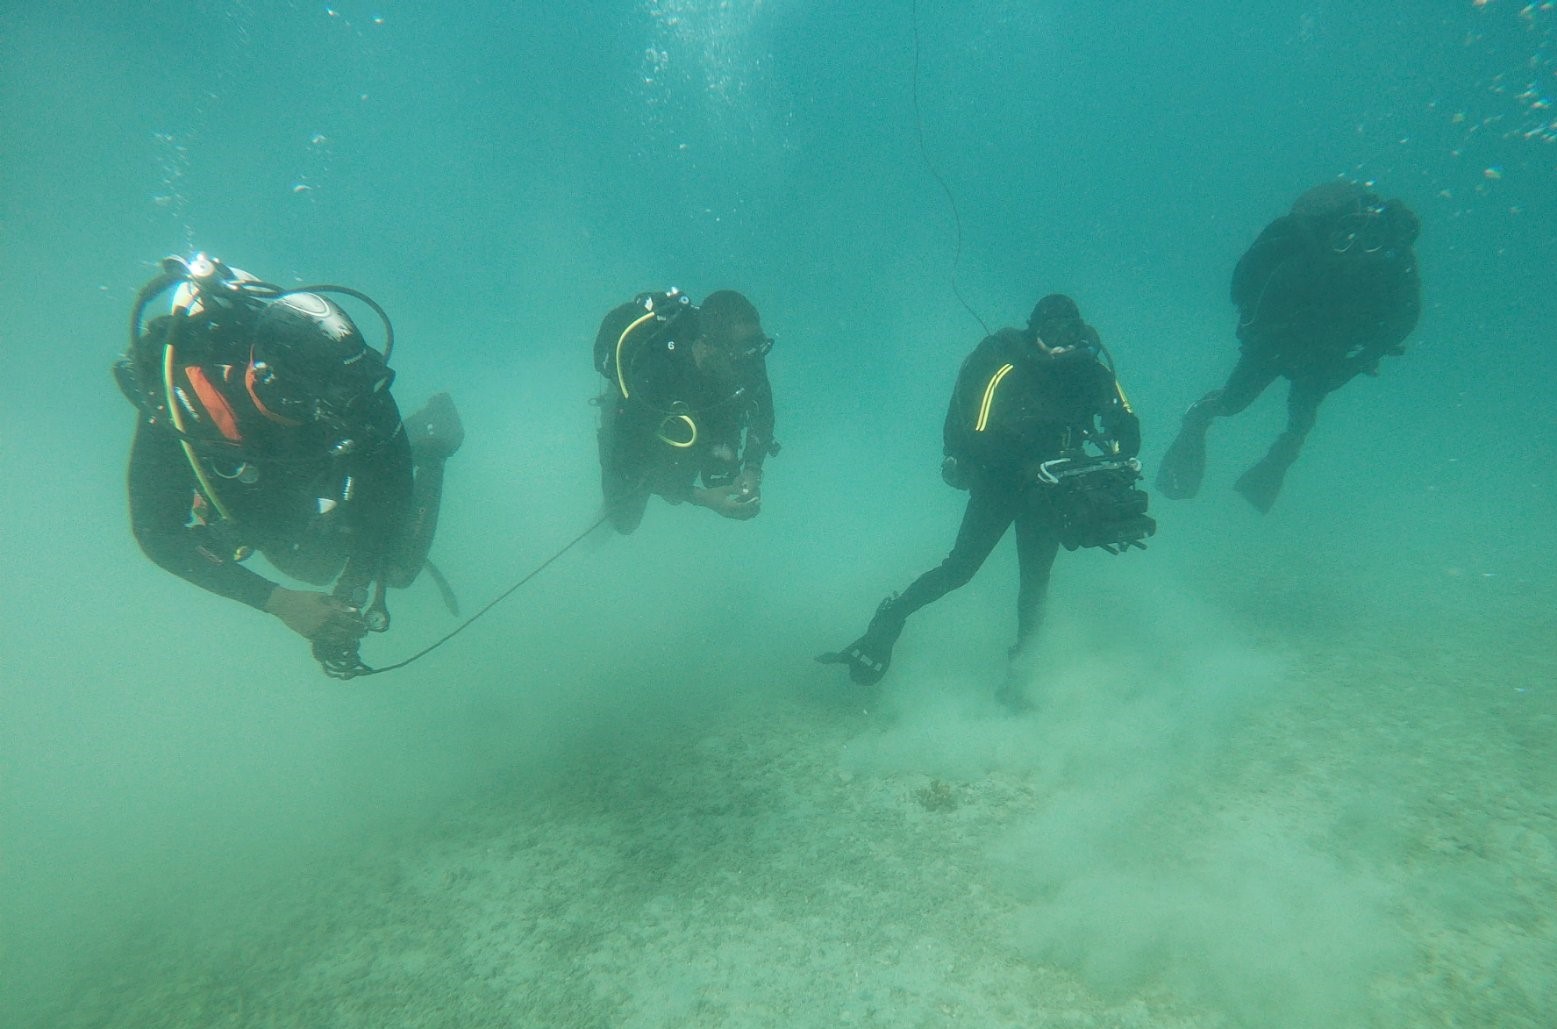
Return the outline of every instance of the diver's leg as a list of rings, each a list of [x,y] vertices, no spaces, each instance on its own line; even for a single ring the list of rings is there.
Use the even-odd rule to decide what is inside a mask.
[[[275,568],[291,578],[317,586],[328,586],[335,581],[346,564],[349,554],[340,537],[335,536],[292,543],[271,544],[262,548],[261,553]]]
[[[1195,405],[1207,404],[1207,416],[1212,418],[1232,416],[1242,412],[1260,396],[1280,374],[1278,365],[1259,351],[1246,345],[1228,379],[1220,390],[1213,391]]]
[[[646,457],[641,446],[633,446],[634,425],[618,402],[607,401],[597,435],[604,512],[618,533],[625,535],[635,531],[644,516],[650,494],[644,462]]]
[[[1022,513],[1015,522],[1019,569],[1018,608],[1018,633],[1016,645],[1011,649],[1013,657],[1026,649],[1041,626],[1053,565],[1060,545],[1053,515],[1046,508]]]
[[[462,422],[449,394],[443,392],[432,395],[421,408],[402,421],[414,455],[419,461],[446,460],[459,450],[464,438]]]
[[[917,578],[892,604],[893,612],[901,621],[952,591],[968,583],[987,558],[1018,514],[1021,496],[1018,491],[1002,487],[982,487],[976,485],[970,492],[969,500],[952,549],[940,565]]]
[[[420,573],[426,562],[437,528],[444,477],[444,460],[430,457],[417,457],[414,464],[411,509],[396,548],[386,563],[384,581],[387,586],[398,589],[410,586]]]
[[[1308,376],[1292,380],[1288,398],[1288,421],[1286,429],[1275,441],[1265,456],[1243,474],[1234,488],[1262,513],[1268,513],[1279,495],[1287,470],[1297,458],[1309,432],[1315,423],[1319,406],[1327,392],[1322,384]]]
[[[1019,567],[1019,580],[1017,610],[1017,640],[1007,654],[1013,662],[995,693],[997,701],[1014,712],[1026,711],[1033,706],[1026,693],[1027,662],[1017,660],[1031,654],[1033,643],[1042,624],[1053,565],[1059,546],[1054,513],[1047,505],[1038,505],[1025,510],[1015,521],[1015,530]]]
[[[607,513],[614,528],[620,534],[626,535],[634,532],[639,525],[645,513],[650,495],[648,490],[641,489],[625,489],[607,498]]]
[[[852,681],[864,685],[874,684],[884,675],[890,663],[893,648],[911,614],[969,581],[996,545],[1015,516],[1019,496],[1013,489],[976,487],[971,492],[957,538],[950,553],[940,565],[919,577],[901,594],[882,601],[864,635],[839,652],[821,655],[819,662],[849,664]]]
[[[1198,493],[1203,478],[1206,455],[1206,434],[1214,418],[1237,414],[1247,408],[1277,376],[1277,368],[1268,360],[1245,350],[1222,388],[1209,392],[1189,407],[1184,416],[1180,430],[1162,459],[1156,479],[1157,488],[1167,499],[1191,499]]]
[[[432,396],[424,406],[402,421],[411,445],[413,464],[413,481],[410,513],[394,550],[386,564],[384,580],[388,587],[407,588],[417,577],[425,564],[436,533],[441,502],[445,463],[462,445],[464,433],[461,421],[449,394],[439,393]]]

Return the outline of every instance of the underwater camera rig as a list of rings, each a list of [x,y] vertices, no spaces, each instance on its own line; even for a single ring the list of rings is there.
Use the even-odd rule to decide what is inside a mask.
[[[1043,462],[1038,469],[1037,477],[1057,518],[1059,541],[1068,550],[1096,547],[1117,555],[1131,548],[1145,549],[1144,540],[1154,534],[1157,522],[1147,515],[1148,495],[1135,485],[1142,478],[1140,462],[1134,458],[1071,456]]]

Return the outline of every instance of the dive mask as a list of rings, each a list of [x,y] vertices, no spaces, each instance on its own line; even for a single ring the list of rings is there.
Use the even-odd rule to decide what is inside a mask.
[[[1392,241],[1390,205],[1386,202],[1372,204],[1338,218],[1330,229],[1327,242],[1330,250],[1337,255],[1354,254],[1375,254],[1388,248]]]

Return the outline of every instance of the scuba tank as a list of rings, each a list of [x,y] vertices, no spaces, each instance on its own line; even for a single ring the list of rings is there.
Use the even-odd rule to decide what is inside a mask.
[[[174,418],[169,392],[161,368],[167,354],[187,345],[205,352],[182,356],[211,359],[210,341],[217,336],[234,337],[250,324],[269,299],[283,292],[281,288],[260,281],[254,276],[201,253],[188,260],[173,255],[163,259],[160,274],[145,284],[138,292],[132,308],[128,347],[112,368],[118,387],[152,424],[161,425],[183,435]],[[170,313],[144,328],[143,318],[151,302],[173,289]],[[191,318],[201,323],[207,331],[196,334],[181,330]]]
[[[251,362],[247,344],[255,321],[273,301],[289,294],[305,293],[346,295],[364,303],[381,319],[386,336],[381,360],[387,368],[394,349],[394,328],[384,309],[370,297],[354,289],[327,283],[289,289],[259,279],[202,252],[187,260],[175,255],[162,259],[161,273],[141,287],[131,310],[128,347],[112,369],[118,387],[149,422],[173,432],[186,446],[242,452],[238,441],[213,441],[187,433],[179,409],[180,394],[171,377],[175,361],[185,364],[223,363],[243,368]],[[144,317],[151,303],[172,290],[170,313],[147,324]]]
[[[392,324],[379,304],[356,290],[334,285],[314,285],[291,290],[265,281],[201,252],[188,260],[173,255],[161,261],[161,273],[139,289],[131,312],[128,347],[113,369],[118,386],[147,422],[172,434],[181,445],[206,506],[222,520],[233,520],[222,498],[223,482],[252,487],[259,479],[261,465],[311,465],[325,460],[339,467],[332,484],[320,493],[321,515],[349,498],[351,477],[341,460],[351,455],[361,456],[394,437],[392,433],[362,434],[346,426],[330,424],[319,452],[295,455],[256,451],[244,428],[253,426],[254,409],[265,415],[254,391],[256,330],[277,301],[304,294],[336,293],[354,297],[369,306],[382,319],[386,341],[382,357],[373,355],[385,371],[394,343]],[[170,313],[145,323],[146,312],[153,302],[172,291]]]

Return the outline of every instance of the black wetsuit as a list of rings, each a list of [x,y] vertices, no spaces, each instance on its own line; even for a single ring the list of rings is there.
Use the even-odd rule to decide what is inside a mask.
[[[327,449],[343,437],[314,425],[286,429],[267,421],[247,393],[240,366],[202,365],[206,381],[220,392],[242,434],[237,446],[221,442],[204,405],[188,405],[185,430],[203,440],[195,448],[209,488],[231,517],[220,516],[195,474],[178,438],[166,427],[141,419],[132,446],[128,476],[131,523],[140,548],[159,566],[211,592],[263,609],[276,584],[239,562],[255,549],[286,574],[322,587],[336,581],[334,595],[360,603],[366,586],[381,578],[395,586],[409,583],[425,558],[437,512],[437,483],[429,480],[430,502],[413,501],[412,455],[395,402],[386,394],[373,406],[346,453],[332,456]],[[179,391],[189,393],[187,372],[180,369]],[[416,494],[424,493],[418,473]]]
[[[1271,510],[1327,396],[1361,373],[1375,373],[1383,356],[1402,352],[1401,345],[1420,317],[1420,283],[1413,246],[1420,227],[1416,216],[1399,200],[1384,201],[1355,184],[1334,181],[1307,191],[1294,205],[1294,213],[1272,221],[1238,261],[1229,292],[1239,311],[1240,357],[1225,383],[1190,406],[1158,469],[1157,486],[1170,499],[1190,499],[1198,493],[1204,474],[1207,430],[1215,418],[1241,413],[1279,377],[1289,380],[1287,424],[1263,458],[1244,472],[1233,487],[1262,513]]]
[[[642,303],[628,302],[613,309],[602,321],[595,345],[596,367],[611,383],[601,400],[603,410],[599,446],[604,503],[616,529],[630,534],[641,521],[651,493],[676,503],[688,499],[699,477],[707,489],[730,484],[745,468],[759,473],[772,445],[775,418],[772,391],[761,354],[729,361],[721,372],[697,367],[691,346],[698,333],[696,308],[689,308],[664,321],[645,323],[622,340],[623,332],[646,313]]]
[[[1078,452],[1085,440],[1116,445],[1119,458],[1135,457],[1140,447],[1139,421],[1125,402],[1112,373],[1086,351],[1051,358],[1036,349],[1031,332],[1007,328],[985,339],[962,365],[944,425],[945,450],[964,470],[970,495],[954,546],[942,564],[921,576],[877,615],[901,625],[911,614],[970,581],[1007,530],[1014,523],[1019,563],[1018,648],[1036,632],[1060,538],[1048,488],[1036,480],[1038,463]]]
[[[1332,249],[1328,224],[1288,215],[1269,224],[1236,265],[1229,294],[1239,310],[1240,359],[1222,389],[1210,401],[1206,415],[1227,416],[1243,411],[1279,376],[1290,380],[1288,437],[1295,448],[1312,427],[1322,399],[1360,373],[1375,372],[1382,357],[1395,351],[1416,325],[1420,311],[1420,285],[1415,255],[1409,244],[1383,246],[1370,253],[1357,243],[1341,253]]]

